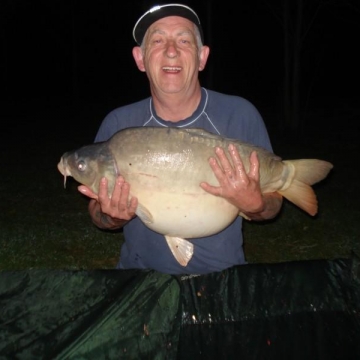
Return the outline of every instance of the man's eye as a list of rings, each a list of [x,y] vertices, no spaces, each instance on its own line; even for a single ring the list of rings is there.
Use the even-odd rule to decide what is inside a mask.
[[[186,39],[181,39],[180,42],[180,44],[187,45],[191,43],[190,40]]]

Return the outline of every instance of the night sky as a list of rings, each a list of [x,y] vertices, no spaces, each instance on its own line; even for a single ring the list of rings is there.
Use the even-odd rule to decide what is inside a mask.
[[[1,46],[3,54],[0,59],[2,96],[1,100],[2,110],[9,116],[36,111],[43,107],[59,107],[71,104],[98,105],[100,121],[107,112],[118,106],[141,99],[149,95],[148,83],[145,75],[137,70],[131,52],[134,42],[132,38],[132,28],[139,16],[155,3],[150,1],[92,0],[37,0],[33,1],[13,0],[1,2]],[[282,1],[256,0],[239,2],[235,7],[232,1],[183,1],[198,12],[204,28],[206,43],[212,47],[207,69],[200,76],[203,85],[214,90],[244,96],[262,110],[277,113],[283,88],[284,48],[282,18]],[[359,92],[359,63],[360,8],[357,1],[304,1],[303,44],[301,51],[301,87],[302,101],[309,106],[331,107],[348,100],[358,104]],[[320,9],[314,9],[321,3]],[[358,8],[351,7],[351,3]]]

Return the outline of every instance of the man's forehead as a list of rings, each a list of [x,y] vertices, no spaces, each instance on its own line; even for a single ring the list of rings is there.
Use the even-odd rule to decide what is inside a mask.
[[[170,28],[172,29],[177,28],[188,29],[188,30],[193,32],[195,27],[195,24],[189,20],[185,18],[177,16],[170,16],[158,20],[149,26],[148,31],[153,33],[154,29],[159,30],[160,30],[164,28]]]

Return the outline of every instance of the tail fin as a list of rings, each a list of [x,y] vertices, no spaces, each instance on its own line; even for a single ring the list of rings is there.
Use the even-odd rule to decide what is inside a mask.
[[[285,160],[282,162],[287,163],[295,168],[295,172],[294,177],[290,185],[285,189],[279,190],[278,192],[287,199],[305,211],[312,216],[316,215],[318,208],[318,204],[316,196],[311,186],[312,185],[324,179],[333,167],[331,163],[322,160],[314,159],[301,159],[299,160]]]

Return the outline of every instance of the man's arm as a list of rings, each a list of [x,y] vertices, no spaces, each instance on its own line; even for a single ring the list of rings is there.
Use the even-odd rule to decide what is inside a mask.
[[[98,227],[102,229],[113,230],[121,228],[130,220],[124,220],[113,217],[104,213],[101,209],[101,205],[97,200],[93,199],[91,199],[88,206],[89,213],[94,224]]]
[[[276,193],[265,193],[267,194],[263,194],[263,199],[264,205],[262,210],[255,213],[245,212],[244,213],[249,220],[259,221],[272,219],[273,218],[278,214],[282,206],[283,198],[280,194]]]
[[[122,177],[118,177],[115,183],[114,189],[110,198],[108,195],[108,183],[106,178],[102,178],[99,185],[99,195],[94,194],[88,187],[82,185],[77,188],[81,193],[91,198],[88,208],[91,218],[95,225],[102,229],[107,229],[111,230],[121,228],[129,221],[136,216],[135,213],[138,203],[137,198],[133,197],[129,200],[129,196],[130,186]]]

